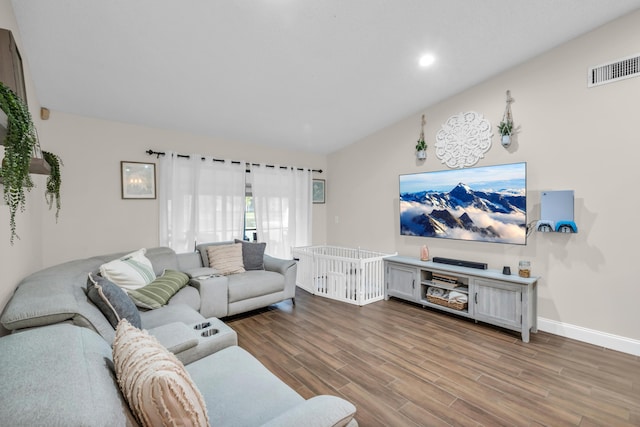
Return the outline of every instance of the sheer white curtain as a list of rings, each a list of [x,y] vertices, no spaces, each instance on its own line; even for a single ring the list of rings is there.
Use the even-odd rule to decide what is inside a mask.
[[[178,156],[175,152],[167,152],[159,161],[159,233],[161,245],[171,247],[177,252],[186,252],[194,250],[195,242],[225,241],[244,237],[245,185],[245,162],[236,163],[215,161],[211,158],[202,159],[202,155],[192,154],[187,158]]]
[[[270,255],[282,258],[291,258],[291,247],[304,246],[311,244],[311,214],[312,198],[311,194],[312,184],[311,171],[276,167],[257,166],[252,168],[252,190],[256,220],[258,240],[267,243],[266,252]]]
[[[246,162],[214,161],[210,158],[206,158],[200,168],[199,178],[197,182],[198,208],[196,228],[198,232],[196,236],[198,243],[215,242],[237,239],[243,239],[244,233],[246,178]]]
[[[192,155],[188,158],[178,157],[174,152],[166,152],[165,156],[161,157],[159,163],[158,195],[159,199],[159,241],[161,246],[168,246],[179,252],[187,252],[193,250],[196,237],[195,219],[196,179],[201,161],[198,156]]]

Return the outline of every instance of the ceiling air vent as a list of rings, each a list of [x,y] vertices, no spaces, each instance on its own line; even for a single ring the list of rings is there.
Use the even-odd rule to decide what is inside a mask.
[[[588,87],[592,87],[614,82],[624,79],[640,76],[640,54],[637,54],[612,62],[589,68],[588,81]]]

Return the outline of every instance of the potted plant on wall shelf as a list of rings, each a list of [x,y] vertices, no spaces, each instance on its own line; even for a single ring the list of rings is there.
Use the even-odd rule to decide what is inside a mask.
[[[6,126],[4,138],[0,141],[0,145],[4,145],[4,156],[0,170],[0,180],[4,186],[3,197],[9,208],[10,215],[11,245],[17,237],[15,217],[18,210],[25,211],[26,193],[34,187],[34,183],[30,175],[30,169],[34,155],[40,151],[37,133],[30,113],[26,104],[8,87],[0,81],[0,108],[6,115]],[[53,178],[50,191],[48,182],[46,196],[51,204],[55,198],[57,208],[59,204],[60,176],[59,172],[60,158],[50,153],[46,155],[56,164],[56,174]],[[43,170],[44,159],[39,159],[41,163],[41,173],[51,173],[48,163]]]

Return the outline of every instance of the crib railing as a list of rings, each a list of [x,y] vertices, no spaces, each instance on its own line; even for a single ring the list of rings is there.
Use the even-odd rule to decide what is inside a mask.
[[[384,298],[384,258],[396,254],[389,254],[355,248],[350,248],[331,246],[309,246],[292,248],[293,257],[298,260],[297,276],[296,285],[313,294],[361,306]]]

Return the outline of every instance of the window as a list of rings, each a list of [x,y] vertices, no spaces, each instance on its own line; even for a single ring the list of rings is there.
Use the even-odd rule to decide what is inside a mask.
[[[244,238],[246,241],[253,242],[257,242],[257,231],[253,198],[250,192],[245,196],[245,217]]]
[[[193,250],[195,242],[212,242],[232,240],[243,236],[245,223],[245,198],[246,190],[244,165],[228,161],[222,162],[196,155],[185,157],[168,151],[160,160],[159,208],[160,212],[159,225],[159,235],[160,245],[170,247],[177,252],[188,252]]]

